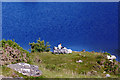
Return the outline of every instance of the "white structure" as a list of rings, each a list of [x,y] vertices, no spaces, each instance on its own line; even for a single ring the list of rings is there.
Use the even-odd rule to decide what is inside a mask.
[[[59,44],[58,47],[54,47],[54,49],[53,53],[56,53],[61,54],[59,53],[65,54],[72,53],[72,50],[70,49],[68,49],[65,47],[62,48],[61,44]]]
[[[109,59],[109,61],[113,62],[114,59],[116,59],[116,56],[112,55],[111,56],[107,55],[107,59]]]
[[[112,55],[111,56],[107,55],[107,59],[111,60],[116,59],[116,56]]]

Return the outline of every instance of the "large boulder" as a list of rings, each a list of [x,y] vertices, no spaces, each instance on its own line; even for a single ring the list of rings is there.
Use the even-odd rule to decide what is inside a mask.
[[[19,63],[15,64],[11,64],[6,66],[18,72],[24,74],[22,75],[31,76],[37,77],[41,75],[42,73],[38,68],[38,66],[32,65],[25,63]]]

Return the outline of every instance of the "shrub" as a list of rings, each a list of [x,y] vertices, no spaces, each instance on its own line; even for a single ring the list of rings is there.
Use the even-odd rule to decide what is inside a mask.
[[[103,59],[103,56],[101,55],[99,55],[95,58],[99,59]]]
[[[14,39],[12,40],[6,40],[4,39],[0,41],[0,43],[2,47],[2,54],[1,52],[2,56],[1,54],[2,58],[1,56],[2,59],[1,60],[5,63],[0,65],[2,65],[12,63],[25,62],[29,62],[30,64],[29,56],[29,52],[26,50],[25,50],[16,43]],[[4,56],[5,55],[7,56]]]
[[[103,54],[111,56],[111,54],[106,52]]]
[[[37,40],[37,43],[32,42],[34,43],[29,43],[29,44],[31,47],[31,52],[49,52],[50,50],[50,46],[48,42],[46,42],[46,45],[43,39],[41,42],[39,37],[39,40]]]

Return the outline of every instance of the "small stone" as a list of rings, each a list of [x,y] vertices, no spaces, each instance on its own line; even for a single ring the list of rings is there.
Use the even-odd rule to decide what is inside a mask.
[[[110,77],[110,75],[108,74],[106,74],[106,77]]]
[[[105,73],[106,73],[106,71],[102,72]]]
[[[84,61],[80,60],[75,62],[79,63],[82,63]]]

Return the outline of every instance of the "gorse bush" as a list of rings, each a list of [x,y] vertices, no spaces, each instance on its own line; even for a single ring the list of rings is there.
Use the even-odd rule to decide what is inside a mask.
[[[50,46],[48,42],[45,43],[43,39],[41,42],[40,37],[38,41],[37,39],[37,43],[32,42],[34,43],[29,43],[29,44],[31,47],[31,52],[49,52],[50,50]]]

